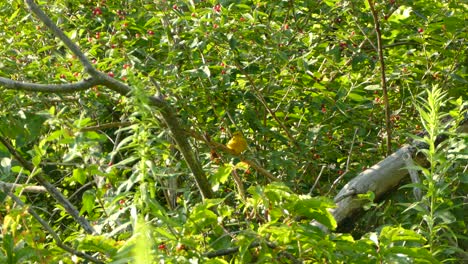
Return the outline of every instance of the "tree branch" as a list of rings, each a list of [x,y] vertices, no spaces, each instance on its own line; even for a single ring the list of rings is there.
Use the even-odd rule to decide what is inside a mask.
[[[172,133],[172,135],[195,178],[196,183],[204,199],[213,197],[211,187],[200,163],[196,157],[187,139],[184,135],[184,132],[180,125],[179,120],[176,114],[176,110],[161,97],[149,96],[148,98],[151,105],[156,106],[160,111],[168,127]],[[39,7],[33,0],[25,0],[31,10],[60,40],[64,42],[67,47],[77,56],[87,72],[95,79],[97,84],[101,84],[118,93],[125,96],[130,96],[132,89],[127,85],[95,69],[88,59],[76,44],[64,34],[62,30],[56,26],[53,22]],[[60,92],[56,90],[53,92]]]
[[[133,124],[132,122],[112,122],[110,123],[102,124],[94,126],[84,127],[79,130],[84,132],[87,131],[97,131],[106,129],[124,127],[129,126]]]
[[[377,11],[375,9],[374,3],[372,0],[368,0],[368,1],[374,21],[375,30],[377,39],[377,46],[379,59],[380,63],[381,77],[381,84],[383,92],[384,101],[385,109],[385,115],[387,138],[386,142],[387,146],[386,155],[390,155],[392,152],[391,143],[392,131],[390,117],[390,110],[388,96],[386,77],[385,68],[385,62],[383,52],[383,48],[381,34],[380,25]]]
[[[9,190],[17,189],[21,189],[23,192],[38,193],[44,193],[48,191],[42,186],[30,186],[21,184],[9,183],[1,181],[0,182],[0,188],[4,189],[5,191],[5,188]]]
[[[38,92],[66,93],[72,93],[74,92],[86,90],[96,85],[100,84],[98,80],[94,78],[87,79],[79,82],[66,84],[44,84],[28,83],[22,82],[0,77],[0,85],[12,90],[16,90]]]
[[[87,233],[91,234],[96,233],[94,229],[89,223],[86,219],[80,216],[78,211],[66,198],[66,197],[42,176],[41,173],[39,173],[33,177],[48,191],[51,196],[55,198],[58,203],[62,205],[65,209],[84,229]],[[33,165],[22,157],[10,143],[7,139],[0,135],[0,142],[2,143],[21,165],[21,166],[31,172],[35,171],[36,169]]]
[[[49,17],[45,14],[33,0],[25,0],[30,9],[59,39],[63,41],[66,46],[76,55],[85,68],[86,71],[91,74],[98,71],[93,67],[91,63],[88,59],[81,51],[79,47],[69,38],[65,34]]]
[[[59,247],[75,255],[94,263],[105,263],[83,252],[75,250],[75,249],[70,247],[63,243],[63,242],[55,231],[48,225],[46,221],[41,218],[32,207],[27,207],[27,211],[42,225],[45,230],[49,232],[56,243]],[[13,199],[13,200],[23,208],[27,205],[21,201],[17,196],[10,192],[7,186],[0,185],[0,189]]]

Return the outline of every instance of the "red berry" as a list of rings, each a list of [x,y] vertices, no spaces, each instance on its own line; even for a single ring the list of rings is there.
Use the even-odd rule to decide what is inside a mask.
[[[108,75],[109,77],[113,78],[114,77],[114,73],[113,72],[109,72]]]
[[[166,245],[163,243],[159,245],[158,248],[158,249],[162,250],[166,249]]]
[[[124,64],[123,67],[125,69],[127,69],[131,66],[128,64]]]
[[[216,4],[213,8],[214,11],[218,13],[221,11],[221,5],[220,4]]]
[[[242,22],[246,21],[245,20],[245,18],[244,17],[240,17],[239,21],[240,20]]]
[[[420,33],[423,33],[424,31],[424,29],[422,28],[418,28],[418,30],[416,30]]]
[[[213,27],[214,29],[215,27],[215,29],[219,27],[218,24],[214,24]]]
[[[93,15],[101,15],[102,14],[102,10],[98,7],[96,7],[93,11]]]
[[[64,74],[60,74],[60,78],[63,79],[67,78],[66,77]]]
[[[172,8],[175,10],[179,9],[178,8],[177,4],[174,4]]]
[[[149,30],[146,32],[150,35],[154,35],[154,31],[150,30]]]
[[[120,199],[122,200],[119,200],[119,204],[121,205],[125,204],[125,200],[124,199]]]

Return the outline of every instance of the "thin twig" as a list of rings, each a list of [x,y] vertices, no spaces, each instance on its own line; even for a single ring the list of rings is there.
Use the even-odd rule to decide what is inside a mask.
[[[353,147],[355,140],[356,135],[358,131],[358,128],[356,128],[353,136],[353,140],[352,140],[348,154],[345,170],[339,177],[335,180],[327,193],[327,195],[333,190],[335,189],[337,185],[344,177],[349,171],[349,165],[351,157]]]
[[[46,221],[41,218],[32,207],[28,206],[27,210],[42,226],[47,232],[49,232],[52,237],[58,246],[68,252],[72,254],[80,257],[94,263],[105,263],[83,252],[74,249],[63,243],[58,234],[54,231],[52,227],[48,225]],[[20,198],[15,195],[5,186],[0,185],[0,189],[1,189],[19,205],[22,207],[26,207],[26,204],[22,202]]]
[[[94,126],[85,127],[80,129],[80,131],[97,131],[105,129],[116,128],[118,128],[132,125],[134,123],[130,122],[112,122],[110,123],[102,124]]]
[[[232,174],[233,178],[238,190],[240,198],[241,198],[244,202],[246,198],[244,185],[240,177],[237,172],[236,168],[235,167],[232,171]]]
[[[373,0],[368,0],[368,1],[374,21],[374,23],[377,40],[378,56],[379,56],[381,75],[381,84],[383,92],[384,101],[385,109],[385,114],[386,128],[387,138],[386,142],[387,146],[386,155],[390,155],[392,151],[391,145],[392,131],[390,119],[390,110],[388,96],[386,76],[385,69],[385,62],[383,52],[383,47],[382,42],[380,25],[379,21],[378,14],[375,8]]]
[[[312,195],[312,193],[319,181],[319,179],[320,179],[323,172],[326,166],[324,164],[321,168],[321,169],[318,176],[317,177],[312,187],[309,192],[309,195]]]
[[[251,90],[253,91],[257,98],[267,111],[279,125],[286,134],[291,144],[295,146],[300,149],[300,146],[294,138],[289,130],[284,124],[277,116],[276,114],[268,105],[262,94],[260,92],[251,76],[245,71],[239,63],[236,63],[236,66],[241,73],[245,75],[249,82],[251,86]]]

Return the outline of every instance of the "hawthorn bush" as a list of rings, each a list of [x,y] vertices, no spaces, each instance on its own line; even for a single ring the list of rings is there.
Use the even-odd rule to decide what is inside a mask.
[[[0,261],[7,263],[78,263],[80,258],[99,263],[454,263],[466,259],[466,183],[467,136],[454,131],[466,105],[467,71],[465,4],[460,1],[218,1],[42,1],[37,4],[80,50],[96,73],[30,8],[32,1],[9,0],[0,3],[0,85],[2,92],[0,108],[1,208]],[[421,151],[428,159],[430,167],[420,167],[422,184],[410,184],[390,195],[386,201],[372,201],[372,194],[364,195],[372,209],[352,223],[353,228],[343,233],[328,209],[335,207],[332,197],[346,182],[387,155],[387,147],[394,151],[424,129],[430,136],[416,138],[431,147]],[[243,155],[234,155],[223,147],[234,131],[241,131],[250,145]],[[452,126],[446,144],[436,145],[437,137],[446,131],[443,116],[452,116]],[[384,57],[379,57],[373,9],[379,22]],[[51,89],[26,88],[9,84],[7,80],[44,85]],[[423,189],[423,198],[418,202],[411,194],[414,186]],[[386,97],[381,84],[382,60],[385,66]],[[47,188],[32,193],[27,188],[42,185]],[[65,90],[72,83],[83,85],[81,89]],[[332,232],[327,232],[310,222],[316,221]],[[209,183],[209,190],[204,189],[203,178]],[[4,183],[21,184],[18,189]],[[391,142],[385,141],[391,131]]]

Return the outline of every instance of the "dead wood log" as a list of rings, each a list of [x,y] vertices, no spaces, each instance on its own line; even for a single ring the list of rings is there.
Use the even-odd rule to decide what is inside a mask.
[[[364,194],[370,191],[374,193],[377,200],[382,198],[386,194],[398,187],[400,184],[409,174],[406,163],[406,159],[412,159],[421,165],[425,162],[424,158],[417,155],[417,149],[422,147],[420,142],[415,142],[411,145],[405,145],[397,151],[368,169],[362,172],[345,185],[334,198],[337,207],[331,210],[331,212],[339,227],[344,220],[362,212],[362,208],[368,201],[358,198],[358,194]],[[468,118],[467,118],[458,126],[457,133],[468,133]],[[328,230],[323,226],[314,221],[312,224],[319,227],[324,230]],[[446,138],[442,137],[438,142]]]

